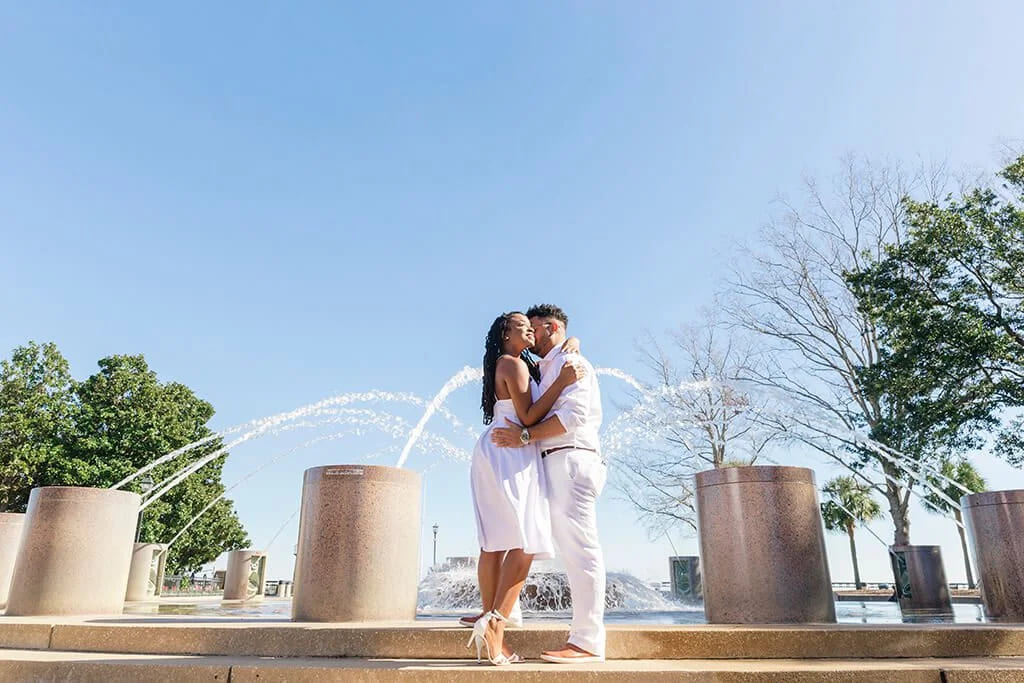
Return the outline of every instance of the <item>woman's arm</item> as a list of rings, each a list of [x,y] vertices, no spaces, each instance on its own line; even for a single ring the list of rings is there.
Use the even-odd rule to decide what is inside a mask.
[[[546,416],[563,390],[582,376],[583,369],[567,362],[553,383],[536,402],[531,403],[532,399],[529,383],[530,377],[525,363],[517,358],[505,357],[500,359],[497,369],[498,379],[503,380],[513,402],[517,416],[523,425],[527,427],[533,426]]]

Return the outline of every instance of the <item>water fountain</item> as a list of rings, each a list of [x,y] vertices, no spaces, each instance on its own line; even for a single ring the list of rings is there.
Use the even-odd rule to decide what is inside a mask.
[[[134,543],[125,597],[125,601],[141,601],[153,599],[161,594],[169,544],[141,543]]]
[[[415,619],[419,549],[421,476],[407,469],[366,465],[335,465],[309,468],[304,475],[292,614],[295,621],[326,622]]]
[[[465,613],[479,610],[481,602],[474,563],[451,563],[432,571],[420,582],[418,604],[420,611],[438,614],[453,612]],[[521,608],[524,612],[535,615],[565,615],[571,611],[572,601],[567,577],[557,561],[537,561],[532,568],[520,597]],[[666,597],[635,577],[623,572],[608,572],[605,602],[606,610],[614,614],[618,612],[635,613],[679,610],[683,605]]]
[[[405,442],[396,462],[400,466],[405,465],[411,453],[416,446],[457,459],[468,459],[469,455],[464,449],[426,431],[427,424],[434,415],[440,415],[459,430],[475,436],[476,431],[465,427],[444,405],[448,397],[456,390],[476,382],[480,376],[480,369],[467,367],[452,376],[429,401],[409,394],[394,394],[377,391],[341,394],[287,412],[235,426],[164,455],[118,483],[114,488],[121,487],[156,466],[219,438],[234,437],[226,445],[196,461],[184,466],[167,478],[141,503],[142,507],[150,505],[213,459],[253,439],[300,429],[321,427],[332,423],[348,425],[349,430],[312,439],[275,457],[272,463],[307,445],[356,433],[361,428],[355,425],[372,426]],[[626,426],[631,410],[615,419],[606,432],[608,446],[605,451],[612,457],[614,451],[636,447],[640,440],[654,438],[652,434],[639,434]],[[880,457],[892,459],[931,488],[936,489],[925,478],[926,472],[935,473],[929,465],[907,459],[901,455],[852,432],[842,437],[879,453]],[[315,586],[324,583],[313,578],[321,571],[326,576],[343,576],[341,566],[308,569],[317,565],[316,556],[326,551],[307,544],[311,549],[297,564],[296,574],[306,573],[309,587],[300,585],[299,594],[318,591]],[[418,421],[410,428],[409,424],[393,415],[348,407],[361,402],[399,402],[422,407],[423,411]],[[597,369],[599,374],[616,378],[626,383],[636,391],[641,404],[651,405],[665,389],[648,389],[634,378],[616,369]],[[827,417],[821,416],[821,433],[831,436],[841,432],[843,427],[830,424]],[[548,588],[537,595],[554,605],[561,604],[557,593],[546,592],[553,584],[546,580],[542,584]],[[706,382],[694,382],[671,390],[698,391],[706,388]],[[178,532],[179,536],[217,501],[213,501]],[[311,606],[306,612],[296,609],[296,618],[315,619]],[[702,551],[707,555],[718,543],[706,544],[702,538]],[[411,513],[406,513],[404,521],[395,523],[411,528]],[[779,402],[779,410],[799,410],[800,406],[793,406]],[[805,616],[797,619],[829,620],[827,615]],[[374,469],[365,465],[344,465],[333,469],[357,468]],[[368,537],[383,538],[387,535],[367,529]],[[236,486],[270,463],[266,463],[244,477]],[[300,520],[300,530],[315,528]],[[310,502],[303,500],[303,521]],[[401,614],[410,614],[407,598]],[[827,577],[827,565],[816,581],[821,584],[821,576]],[[750,547],[739,549],[750,554],[757,553]],[[379,515],[381,510],[377,509],[364,514]],[[352,614],[362,609],[352,605]],[[354,501],[362,495],[353,491]],[[865,477],[864,472],[855,472],[855,476]],[[892,476],[882,472],[883,476],[893,481]],[[334,620],[338,616],[320,615]],[[778,498],[764,503],[779,503]],[[403,561],[415,566],[415,560]],[[367,590],[372,594],[376,589],[371,587]],[[300,536],[310,534],[301,530]],[[397,472],[408,473],[400,468]]]
[[[0,513],[0,609],[5,608],[8,600],[8,595],[16,558],[24,525],[25,517],[24,513]]]
[[[227,569],[225,576],[223,601],[249,601],[263,599],[265,590],[267,554],[261,550],[246,549],[229,551]]]
[[[706,615],[709,623],[835,623],[836,617],[822,524],[813,471],[806,468],[769,466],[746,466],[698,472],[696,493]]]
[[[896,582],[896,594],[902,612],[907,615],[926,614],[951,617],[953,612],[951,598],[942,561],[941,547],[933,545],[892,545],[890,549],[890,557]]]
[[[8,615],[89,614],[119,614],[123,609],[140,499],[138,494],[118,490],[77,487],[40,487],[31,491],[23,534],[13,573],[7,610]]]
[[[988,491],[962,497],[962,508],[977,565],[981,594],[986,616],[993,621],[1024,622],[1024,490]]]
[[[365,392],[340,395],[284,413],[230,428],[173,451],[150,463],[109,489],[93,489],[82,487],[44,487],[33,490],[25,519],[23,541],[18,546],[10,585],[11,599],[6,612],[13,615],[120,613],[129,587],[134,544],[135,522],[140,511],[213,459],[253,438],[307,425],[295,421],[311,417],[322,423],[337,419],[347,405],[359,402],[395,401],[427,406],[426,402],[409,394],[392,394],[385,392]],[[226,446],[183,468],[163,482],[143,501],[139,495],[118,489],[154,467],[231,433],[241,435]],[[426,442],[451,457],[462,457],[462,451],[445,440],[428,434]],[[405,437],[409,430],[404,421],[396,420],[386,425],[394,437]],[[373,421],[372,411],[364,411],[356,418],[342,414],[341,419]],[[450,412],[438,407],[437,411],[455,425],[462,426]],[[140,558],[136,578],[140,586],[146,563]],[[5,533],[5,545],[14,545]]]
[[[695,601],[703,599],[703,584],[700,567],[700,556],[670,556],[669,561],[670,591],[673,597],[680,600]]]

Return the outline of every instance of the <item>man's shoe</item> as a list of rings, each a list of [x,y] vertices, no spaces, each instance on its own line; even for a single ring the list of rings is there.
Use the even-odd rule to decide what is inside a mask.
[[[542,660],[554,663],[563,664],[570,664],[594,662],[601,662],[605,661],[603,656],[596,655],[586,651],[574,645],[570,644],[564,648],[556,651],[545,651],[539,656]]]

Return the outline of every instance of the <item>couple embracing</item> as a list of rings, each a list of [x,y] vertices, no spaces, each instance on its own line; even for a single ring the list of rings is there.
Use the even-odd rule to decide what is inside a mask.
[[[596,523],[596,500],[606,481],[606,468],[599,451],[598,432],[602,416],[598,384],[594,369],[579,353],[578,340],[566,337],[567,315],[557,306],[537,305],[522,313],[501,314],[493,323],[486,337],[482,402],[485,424],[489,425],[476,444],[471,465],[471,483],[480,548],[478,575],[483,614],[459,622],[474,629],[470,642],[495,665],[511,664],[523,660],[504,641],[505,624],[521,620],[517,601],[534,559],[551,559],[557,551],[566,568],[572,597],[573,615],[568,641],[563,648],[544,652],[540,658],[557,663],[603,661],[605,649],[604,609],[605,595],[605,569]],[[541,359],[535,363],[530,351]]]

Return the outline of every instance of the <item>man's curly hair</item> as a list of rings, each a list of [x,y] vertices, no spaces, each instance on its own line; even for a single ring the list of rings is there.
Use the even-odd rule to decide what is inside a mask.
[[[527,318],[541,317],[544,318],[553,318],[560,321],[563,326],[567,328],[569,320],[567,315],[560,307],[549,304],[539,304],[530,307],[526,313]]]

